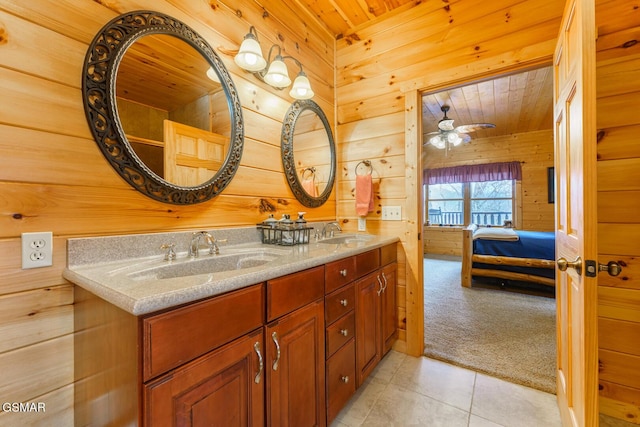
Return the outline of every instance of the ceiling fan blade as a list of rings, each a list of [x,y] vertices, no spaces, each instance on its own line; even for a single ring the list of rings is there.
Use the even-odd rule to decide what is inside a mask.
[[[455,128],[455,132],[460,133],[466,133],[488,128],[495,128],[495,124],[485,123],[476,123],[474,124],[462,125]]]
[[[424,133],[424,135],[437,135],[442,133],[442,131],[433,131],[435,132]]]

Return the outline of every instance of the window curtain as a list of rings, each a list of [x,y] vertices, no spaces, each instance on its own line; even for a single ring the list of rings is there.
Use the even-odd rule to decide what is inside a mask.
[[[484,164],[466,165],[434,169],[425,169],[423,172],[424,184],[434,184],[457,183],[508,180],[522,180],[522,170],[520,161],[507,162]]]

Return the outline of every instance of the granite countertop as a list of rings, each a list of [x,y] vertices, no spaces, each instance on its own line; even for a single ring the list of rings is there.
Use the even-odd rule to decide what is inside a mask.
[[[216,239],[227,239],[227,243],[220,243],[220,255],[209,255],[205,249],[201,249],[199,258],[192,259],[176,244],[177,257],[175,261],[165,261],[163,252],[158,249],[162,243],[177,241],[183,243],[189,241],[192,232],[72,239],[68,241],[68,266],[62,274],[66,279],[134,315],[142,315],[223,293],[310,268],[397,242],[399,238],[349,233],[349,235],[367,237],[343,243],[324,243],[312,237],[310,243],[291,246],[285,246],[262,244],[255,229],[211,230]],[[203,264],[229,265],[245,262],[243,268],[211,273]]]

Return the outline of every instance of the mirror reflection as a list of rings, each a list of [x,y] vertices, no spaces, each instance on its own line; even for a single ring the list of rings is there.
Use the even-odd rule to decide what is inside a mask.
[[[140,37],[126,51],[118,67],[115,89],[118,116],[125,135],[131,147],[140,160],[159,177],[172,184],[183,187],[192,187],[200,185],[212,179],[221,168],[229,151],[231,136],[231,119],[228,102],[218,75],[205,58],[187,42],[170,34],[154,34]]]
[[[336,164],[334,142],[330,126],[326,117],[321,108],[313,100],[297,100],[290,107],[283,123],[282,142],[282,157],[285,173],[290,186],[295,196],[305,207],[318,207],[325,203],[331,192],[334,184]]]

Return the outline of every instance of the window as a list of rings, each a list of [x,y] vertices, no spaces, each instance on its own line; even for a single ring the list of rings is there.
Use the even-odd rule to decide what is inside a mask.
[[[436,225],[466,225],[473,223],[480,225],[503,225],[505,220],[514,220],[514,211],[516,204],[516,186],[522,179],[522,173],[520,161],[497,163],[466,165],[424,170],[424,198],[427,202],[424,220]]]
[[[438,184],[427,185],[427,219],[431,225],[466,225],[473,223],[480,225],[503,225],[504,220],[513,220],[513,216],[515,200],[514,195],[514,180],[501,180],[497,181]]]

